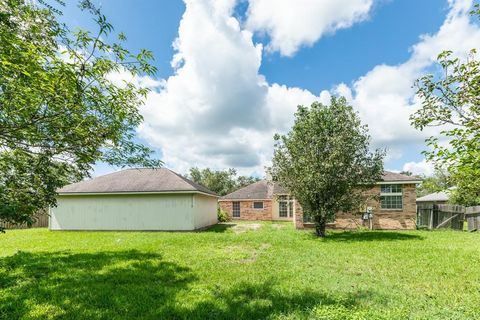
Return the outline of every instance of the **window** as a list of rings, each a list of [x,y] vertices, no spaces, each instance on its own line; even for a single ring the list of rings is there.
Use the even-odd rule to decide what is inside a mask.
[[[402,185],[397,184],[393,184],[389,185],[388,184],[384,185],[381,185],[381,189],[380,200],[382,209],[403,209],[403,200]]]
[[[385,184],[386,185],[381,185],[381,193],[402,193],[402,185],[398,184],[395,184],[391,185]]]
[[[289,217],[293,217],[293,198],[289,196],[285,195],[281,195],[278,197],[279,207],[279,217],[285,218]]]
[[[236,201],[238,202],[232,202],[232,213],[233,217],[240,217],[240,202]]]
[[[287,202],[285,201],[280,201],[279,204],[279,217],[288,217],[288,209]]]
[[[263,209],[264,207],[264,206],[263,202],[253,202],[253,208],[256,209]]]

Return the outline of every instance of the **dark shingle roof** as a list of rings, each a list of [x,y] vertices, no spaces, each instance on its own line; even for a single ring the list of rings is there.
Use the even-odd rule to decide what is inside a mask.
[[[94,193],[108,193],[151,192],[200,192],[212,195],[216,195],[214,192],[168,169],[164,168],[153,169],[151,168],[140,168],[138,169],[128,169],[72,184],[65,186],[57,191],[61,194]]]
[[[271,199],[274,194],[278,194],[287,193],[285,189],[277,182],[269,182],[266,180],[261,180],[242,188],[235,191],[221,198],[224,199]]]
[[[398,173],[388,171],[384,171],[383,175],[382,176],[382,181],[387,182],[409,181],[421,181],[421,178],[417,176],[409,176]]]
[[[234,200],[236,199],[240,200],[253,199],[272,199],[274,194],[282,194],[288,193],[286,189],[281,186],[278,182],[269,182],[266,180],[262,180],[237,190],[233,192],[222,197],[221,199],[227,200],[228,199]],[[381,182],[385,182],[420,181],[421,179],[415,176],[408,176],[397,173],[386,171],[384,171]]]

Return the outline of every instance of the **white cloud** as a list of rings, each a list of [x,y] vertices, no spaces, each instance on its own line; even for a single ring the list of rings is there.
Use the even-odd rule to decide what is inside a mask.
[[[339,29],[347,28],[358,22],[366,19],[373,4],[373,0],[298,0],[294,1],[288,0],[249,0],[249,6],[246,25],[249,30],[266,33],[270,37],[271,41],[267,48],[270,50],[278,51],[285,56],[291,56],[302,46],[308,46],[313,44],[317,41],[324,35],[328,33],[332,33]]]
[[[378,65],[366,74],[358,79],[348,88],[342,87],[343,94],[349,96],[354,107],[358,110],[363,121],[368,124],[375,145],[389,147],[396,154],[393,158],[401,156],[399,150],[404,151],[409,144],[416,143],[422,143],[426,137],[439,134],[440,128],[428,128],[422,132],[415,129],[410,125],[409,117],[421,106],[415,95],[415,90],[412,86],[415,80],[431,68],[438,54],[445,49],[453,50],[456,55],[462,57],[472,48],[479,48],[480,42],[480,30],[478,25],[472,23],[468,12],[472,5],[472,1],[461,1],[450,1],[451,9],[445,21],[437,33],[432,35],[423,35],[418,43],[411,48],[411,57],[405,62],[398,65]]]
[[[146,121],[139,129],[140,135],[156,147],[161,148],[164,159],[168,166],[184,173],[191,166],[207,166],[216,168],[237,167],[241,172],[263,174],[263,166],[270,161],[273,145],[273,134],[279,130],[284,131],[290,127],[297,104],[302,103],[309,104],[318,98],[306,90],[276,85],[270,86],[259,72],[261,62],[262,44],[253,44],[251,32],[242,29],[238,21],[230,15],[235,1],[197,1],[189,0],[180,24],[178,37],[174,44],[177,52],[172,60],[172,64],[175,68],[175,74],[167,79],[160,89],[149,94],[146,104],[142,111]]]
[[[186,9],[180,24],[178,37],[174,44],[176,52],[171,64],[175,69],[174,75],[159,82],[153,82],[143,79],[139,80],[153,89],[141,111],[146,121],[139,129],[139,135],[161,151],[167,166],[179,172],[185,172],[192,166],[217,168],[235,167],[243,174],[263,174],[263,167],[270,163],[273,147],[273,134],[286,132],[292,125],[297,104],[307,105],[316,100],[327,103],[331,94],[345,95],[359,112],[364,122],[368,124],[375,146],[387,146],[391,149],[387,159],[400,159],[404,150],[413,142],[418,143],[435,131],[419,132],[410,127],[409,116],[418,106],[411,87],[415,79],[431,66],[435,57],[441,50],[450,48],[462,53],[480,44],[480,32],[478,27],[470,22],[467,11],[470,5],[465,1],[451,2],[452,10],[437,34],[422,37],[417,45],[412,47],[410,60],[398,65],[379,65],[350,85],[342,83],[336,86],[330,91],[322,91],[318,97],[310,91],[269,82],[258,72],[262,62],[262,45],[253,42],[251,32],[241,26],[238,20],[231,16],[236,1],[186,0]],[[290,2],[293,11],[297,4]],[[307,43],[300,40],[299,45]]]
[[[419,162],[409,162],[405,163],[403,167],[403,171],[409,171],[413,173],[415,175],[421,175],[432,176],[434,173],[434,167],[432,163],[428,162],[425,159]]]

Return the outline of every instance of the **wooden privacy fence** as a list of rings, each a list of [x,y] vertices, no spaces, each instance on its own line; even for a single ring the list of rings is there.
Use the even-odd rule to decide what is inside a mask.
[[[463,230],[463,226],[465,217],[465,207],[457,205],[452,205],[444,204],[440,205],[432,204],[419,204],[417,207],[417,228],[438,229],[443,228],[447,228],[457,230]]]
[[[49,217],[47,210],[40,212],[36,216],[36,222],[30,227],[29,227],[25,224],[15,224],[3,222],[0,221],[0,227],[7,229],[18,229],[35,228],[39,228],[48,227],[48,223]]]
[[[468,230],[471,231],[480,231],[480,206],[475,206],[473,207],[468,207],[466,208],[465,217],[467,221]]]
[[[464,221],[467,220],[468,230],[471,231],[480,230],[480,206],[466,207],[460,205],[440,204],[442,205],[430,204],[417,204],[417,228],[437,229],[446,228],[457,230],[464,230]]]

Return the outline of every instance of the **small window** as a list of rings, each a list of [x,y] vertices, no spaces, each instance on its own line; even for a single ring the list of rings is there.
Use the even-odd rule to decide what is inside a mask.
[[[240,217],[240,202],[236,201],[238,202],[233,202],[232,205],[232,213],[233,217]]]
[[[403,200],[402,185],[396,184],[392,184],[390,185],[381,185],[381,194],[380,201],[382,209],[403,209]]]
[[[255,201],[257,202],[253,202],[253,208],[256,209],[263,209],[264,207],[264,206],[263,202],[257,201],[259,202]]]

